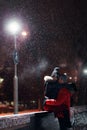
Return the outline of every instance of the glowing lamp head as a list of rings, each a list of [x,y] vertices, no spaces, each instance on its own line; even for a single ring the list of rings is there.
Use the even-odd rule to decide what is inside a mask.
[[[17,21],[11,20],[13,21],[8,22],[7,29],[11,34],[15,35],[19,33],[21,29],[21,26],[19,22]]]

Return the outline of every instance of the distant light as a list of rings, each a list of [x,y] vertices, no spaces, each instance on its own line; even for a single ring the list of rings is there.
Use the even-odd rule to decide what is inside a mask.
[[[69,77],[70,81],[72,78],[73,77]]]
[[[78,78],[77,77],[76,75],[74,78],[75,82],[76,82]]]
[[[23,31],[22,34],[22,36],[27,36],[27,32]]]
[[[5,80],[2,78],[0,78],[0,84]]]
[[[87,69],[84,69],[83,72],[85,74],[87,74]]]
[[[65,73],[63,74],[67,76],[67,73]]]

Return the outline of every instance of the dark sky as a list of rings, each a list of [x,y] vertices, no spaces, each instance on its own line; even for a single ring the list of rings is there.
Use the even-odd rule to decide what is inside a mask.
[[[79,71],[79,68],[87,64],[87,13],[87,9],[85,0],[32,0],[0,0],[0,22],[1,20],[0,29],[1,29],[0,36],[0,45],[1,43],[0,52],[1,52],[0,57],[0,65],[2,66],[6,64],[7,62],[7,66],[12,66],[12,58],[13,46],[12,42],[13,42],[9,35],[6,34],[3,28],[4,23],[6,19],[9,19],[14,16],[19,18],[22,19],[24,27],[28,30],[30,35],[28,36],[26,40],[22,41],[22,44],[20,39],[17,41],[21,43],[20,44],[18,48],[19,50],[19,63],[20,77],[27,77],[32,74],[37,75],[40,73],[44,73],[49,69],[51,70],[50,71],[56,66],[66,67],[70,69],[74,69]]]

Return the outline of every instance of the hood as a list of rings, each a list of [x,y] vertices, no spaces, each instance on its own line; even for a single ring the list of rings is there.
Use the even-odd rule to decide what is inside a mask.
[[[53,78],[50,76],[44,76],[44,80],[45,82],[48,81],[53,81]]]

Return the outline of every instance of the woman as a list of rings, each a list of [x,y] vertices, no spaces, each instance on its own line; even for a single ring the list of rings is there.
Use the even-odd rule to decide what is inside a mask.
[[[72,94],[72,92],[74,92],[74,89],[69,89],[68,90],[67,85],[66,80],[67,82],[66,74],[65,76],[64,74],[60,76],[59,79],[59,83],[63,85],[62,86],[58,92],[57,94],[57,98],[55,99],[47,99],[44,106],[44,110],[52,112],[54,112],[55,116],[58,118],[60,126],[60,130],[67,130],[69,128],[71,129],[70,114],[70,107],[71,103],[70,102]],[[73,90],[71,91],[69,90]]]

